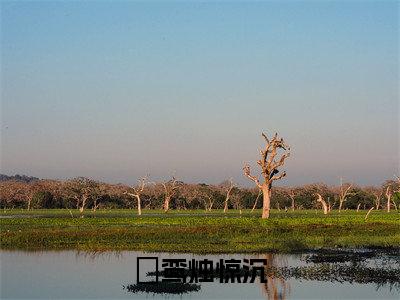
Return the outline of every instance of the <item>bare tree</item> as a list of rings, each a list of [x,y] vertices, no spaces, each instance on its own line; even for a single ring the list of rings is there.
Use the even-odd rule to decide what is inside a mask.
[[[291,200],[291,208],[293,212],[295,209],[295,200],[296,192],[294,188],[290,188],[288,192],[288,194]]]
[[[128,195],[137,199],[138,216],[142,214],[141,205],[141,196],[144,191],[146,185],[149,184],[148,179],[148,177],[147,176],[138,180],[138,182],[139,182],[137,187],[131,187],[131,188],[133,192],[124,192]]]
[[[352,187],[352,184],[345,184],[344,186],[343,181],[341,177],[340,181],[339,198],[339,212],[342,210],[344,202],[348,199],[345,198],[350,195],[350,191]]]
[[[231,195],[231,192],[234,187],[234,184],[232,178],[229,181],[227,186],[225,186],[226,194],[224,204],[224,213],[226,213],[228,209],[228,203],[230,199]]]
[[[318,202],[322,204],[322,208],[325,215],[328,214],[328,206],[326,202],[321,195],[321,194],[318,193],[316,194],[318,198],[317,201]]]
[[[400,195],[400,181],[398,177],[397,176],[396,180],[386,180],[384,184],[383,185],[383,190],[385,191],[385,195],[387,200],[386,204],[386,208],[387,212],[390,212],[392,202],[394,207],[397,211],[397,207],[395,199],[397,199]]]
[[[386,189],[385,196],[386,194],[387,202],[387,212],[390,212],[391,200],[392,194],[391,187],[389,184]]]
[[[372,206],[368,211],[365,217],[365,219],[366,221],[369,215],[372,211],[373,209],[374,211],[374,206]]]
[[[366,190],[369,192],[373,195],[375,199],[374,200],[376,210],[378,210],[380,207],[380,202],[383,192],[383,190],[382,189],[378,189],[374,187],[371,187]]]
[[[76,203],[76,207],[79,211],[83,218],[83,213],[90,199],[94,200],[94,197],[97,197],[99,184],[93,180],[87,178],[81,177],[76,178],[66,182],[65,185],[64,193],[66,197],[74,199]]]
[[[266,141],[266,145],[264,150],[260,150],[261,159],[257,161],[258,165],[261,167],[261,171],[263,178],[263,182],[261,183],[258,177],[251,175],[250,165],[245,164],[243,169],[244,175],[254,182],[258,188],[262,191],[263,195],[263,203],[262,218],[269,218],[270,212],[271,190],[273,181],[278,180],[286,176],[286,172],[279,173],[278,168],[284,165],[285,159],[289,157],[290,153],[289,154],[290,147],[286,144],[284,142],[282,138],[278,138],[277,132],[270,141],[263,132],[262,135]],[[281,156],[279,160],[275,160],[279,150],[286,151]]]
[[[259,190],[259,191],[253,206],[251,211],[252,213],[255,209],[259,198],[262,193],[262,190]]]
[[[210,196],[207,192],[207,194],[205,194],[203,199],[205,206],[205,211],[207,211],[211,212],[214,202],[214,200],[211,195]]]
[[[336,201],[336,197],[334,197],[334,201],[331,205],[330,199],[328,196],[327,200],[328,204],[328,212],[331,212],[336,203],[337,199]]]
[[[231,198],[231,199],[233,206],[234,209],[239,210],[239,213],[242,214],[242,196],[238,193],[234,193]]]
[[[206,212],[211,212],[212,209],[215,201],[215,196],[213,192],[213,187],[205,184],[198,184],[192,192],[193,198],[197,199],[199,201],[204,203],[204,208]]]
[[[172,198],[175,194],[179,186],[178,187],[176,179],[175,177],[171,177],[173,178],[167,182],[163,182],[162,184],[164,188],[165,195],[163,207],[165,213],[166,212],[170,209],[169,208],[170,202]]]

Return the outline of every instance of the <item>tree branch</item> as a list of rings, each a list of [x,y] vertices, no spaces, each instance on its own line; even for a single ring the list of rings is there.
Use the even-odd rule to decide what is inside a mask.
[[[262,186],[259,181],[257,177],[256,176],[252,176],[251,174],[250,167],[248,164],[245,164],[243,168],[243,171],[244,175],[254,182],[255,182],[255,183],[261,190]]]

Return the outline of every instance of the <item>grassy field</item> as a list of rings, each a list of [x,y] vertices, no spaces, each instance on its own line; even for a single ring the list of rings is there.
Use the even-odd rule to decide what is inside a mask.
[[[9,210],[0,212],[1,238],[1,249],[48,250],[76,249],[94,251],[117,250],[133,250],[173,252],[212,253],[277,252],[294,252],[325,247],[365,247],[400,248],[400,213],[396,212],[373,211],[365,222],[365,211],[349,211],[335,212],[325,217],[320,211],[306,210],[292,212],[272,211],[270,220],[260,219],[261,211],[251,212],[247,209],[241,214],[232,210],[225,215],[219,209],[212,212],[196,211],[172,211],[166,214],[160,211],[145,210],[142,216],[138,217],[135,210],[99,210],[95,212],[87,211],[84,218],[80,218],[78,211],[58,210]]]

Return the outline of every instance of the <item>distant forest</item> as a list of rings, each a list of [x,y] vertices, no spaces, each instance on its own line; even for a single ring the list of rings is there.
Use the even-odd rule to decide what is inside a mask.
[[[138,204],[143,209],[163,209],[167,211],[171,209],[183,210],[190,209],[201,209],[207,211],[215,209],[234,209],[238,210],[258,208],[262,208],[262,197],[257,187],[251,188],[239,187],[229,180],[216,185],[211,185],[202,183],[196,184],[184,183],[173,178],[164,182],[151,182],[146,178],[142,178],[135,187],[122,184],[109,184],[81,177],[63,181],[44,179],[22,175],[9,176],[0,174],[0,208],[5,209],[21,208],[26,209],[51,208],[63,208],[85,210],[128,208],[138,209]],[[338,209],[341,203],[341,209],[369,209],[373,207],[377,209],[397,209],[400,204],[400,180],[386,180],[381,186],[373,186],[363,187],[348,183],[343,183],[338,186],[330,186],[320,183],[289,187],[272,187],[271,207],[280,210],[321,209],[321,204],[317,195],[321,195],[329,205],[329,209]]]

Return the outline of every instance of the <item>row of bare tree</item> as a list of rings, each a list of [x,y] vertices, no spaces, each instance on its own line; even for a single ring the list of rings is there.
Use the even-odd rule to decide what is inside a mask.
[[[335,208],[339,211],[346,209],[378,209],[385,208],[389,213],[392,207],[397,210],[400,197],[400,179],[386,181],[381,187],[359,187],[353,184],[340,182],[338,187],[329,187],[323,184],[314,184],[297,187],[272,187],[274,182],[286,176],[286,172],[279,170],[290,155],[290,148],[276,133],[270,140],[263,132],[262,136],[265,140],[265,147],[260,152],[260,158],[257,162],[261,169],[260,176],[253,175],[248,164],[243,167],[243,174],[255,183],[255,189],[240,188],[233,183],[232,179],[218,185],[196,184],[186,184],[173,177],[169,180],[157,183],[150,181],[149,176],[141,177],[135,186],[129,186],[121,184],[108,184],[81,177],[65,181],[49,180],[35,180],[28,182],[13,180],[5,180],[0,182],[0,207],[5,208],[23,207],[29,210],[33,208],[77,208],[82,214],[87,207],[95,211],[99,208],[137,208],[138,214],[142,214],[142,207],[149,209],[161,208],[167,213],[171,208],[178,209],[195,209],[202,208],[208,212],[215,208],[223,208],[225,214],[230,207],[240,211],[244,208],[262,208],[262,218],[268,218],[272,204],[278,209],[290,210],[315,208],[320,205],[326,215]],[[262,194],[262,204],[258,201]],[[385,198],[387,203],[382,204]]]
[[[228,180],[218,185],[194,184],[184,183],[173,178],[167,181],[159,183],[151,182],[148,177],[144,177],[139,180],[137,185],[131,187],[126,185],[118,184],[110,184],[99,182],[85,178],[77,178],[65,181],[49,180],[40,180],[28,183],[11,180],[0,182],[0,206],[7,209],[16,208],[32,209],[37,208],[64,208],[77,209],[83,213],[85,209],[112,208],[136,208],[140,215],[143,209],[162,209],[166,212],[171,209],[203,209],[208,212],[214,209],[222,209],[226,212],[230,209],[250,209],[262,208],[263,204],[259,201],[261,194],[257,188],[242,188],[235,185],[232,180]],[[322,184],[313,184],[295,187],[273,187],[269,192],[272,197],[271,206],[277,209],[294,211],[300,209],[310,209],[322,206],[327,214],[333,209],[341,210],[348,209],[368,209],[372,207],[389,211],[398,207],[400,199],[399,195],[400,183],[394,180],[388,180],[380,187],[361,187],[347,183],[332,187]]]

